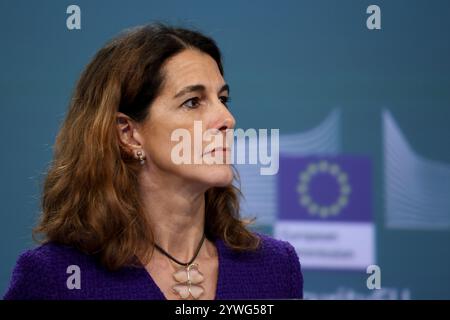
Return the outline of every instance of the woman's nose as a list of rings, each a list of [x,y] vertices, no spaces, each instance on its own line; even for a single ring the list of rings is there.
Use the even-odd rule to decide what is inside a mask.
[[[228,129],[233,129],[235,126],[235,120],[229,109],[222,104],[220,106],[220,115],[218,119],[216,120],[218,121],[214,127],[221,131],[224,131]]]
[[[228,112],[227,118],[226,116],[222,122],[222,125],[218,128],[220,131],[224,131],[228,129],[233,129],[235,125],[235,120],[233,116]]]

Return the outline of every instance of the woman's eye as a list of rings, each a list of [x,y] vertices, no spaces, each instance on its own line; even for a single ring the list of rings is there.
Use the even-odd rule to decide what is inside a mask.
[[[193,109],[198,107],[200,103],[200,99],[198,97],[194,97],[194,98],[189,99],[184,102],[183,105],[184,106],[188,108],[189,108]]]
[[[226,96],[223,96],[219,97],[220,101],[228,108],[228,104],[230,101],[230,97]]]

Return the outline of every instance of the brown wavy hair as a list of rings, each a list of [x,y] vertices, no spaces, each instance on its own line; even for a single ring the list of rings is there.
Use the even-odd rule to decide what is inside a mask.
[[[82,73],[74,91],[66,117],[56,138],[53,160],[50,165],[43,184],[41,221],[34,230],[35,239],[42,243],[55,242],[72,246],[86,253],[99,255],[103,265],[112,270],[139,262],[137,258],[146,263],[151,258],[153,238],[138,192],[138,175],[140,168],[137,161],[127,152],[121,143],[116,129],[117,111],[122,112],[138,122],[145,121],[152,103],[160,91],[164,80],[162,66],[167,59],[188,48],[194,48],[210,55],[216,62],[223,76],[223,70],[220,51],[212,39],[196,31],[159,24],[152,24],[125,31],[101,48]],[[240,191],[233,185],[225,187],[213,187],[205,193],[205,234],[210,239],[220,238],[231,248],[237,250],[254,250],[259,248],[260,238],[246,227],[250,221],[239,218]]]

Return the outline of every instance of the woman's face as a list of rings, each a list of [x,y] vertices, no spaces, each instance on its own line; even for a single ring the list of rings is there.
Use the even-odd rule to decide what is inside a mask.
[[[146,159],[144,168],[163,177],[175,177],[204,188],[215,186],[224,186],[232,183],[233,175],[231,166],[225,163],[225,159],[230,157],[230,150],[225,138],[226,130],[234,128],[235,120],[226,105],[229,93],[228,87],[220,72],[215,60],[206,54],[194,49],[187,49],[167,60],[163,68],[164,80],[160,94],[151,105],[149,113],[139,132],[139,137]],[[220,145],[215,138],[204,142],[201,135],[207,130],[216,133],[216,138],[220,137]],[[190,152],[192,161],[180,164],[174,155],[185,155]],[[215,158],[219,163],[204,162],[206,158]],[[212,147],[217,147],[218,151],[210,152]],[[190,141],[186,141],[186,133],[189,133]],[[194,130],[194,121],[201,121],[196,123],[196,130]],[[179,132],[185,134],[180,138]],[[173,141],[172,136],[179,137]],[[201,144],[195,146],[196,141]],[[184,147],[181,152],[179,147]]]

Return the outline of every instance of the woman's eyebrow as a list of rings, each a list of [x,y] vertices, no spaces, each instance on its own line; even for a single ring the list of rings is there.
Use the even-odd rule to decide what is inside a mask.
[[[187,86],[182,89],[177,93],[175,94],[174,98],[178,98],[188,93],[195,92],[202,92],[206,91],[206,89],[204,85],[198,84],[197,85],[193,85]],[[219,94],[225,91],[227,91],[229,94],[230,89],[228,84],[224,84],[220,89],[218,92]]]
[[[180,90],[174,97],[175,98],[177,98],[186,94],[189,93],[197,91],[203,92],[207,90],[206,89],[204,85],[196,84],[198,85],[193,85],[187,86]]]

